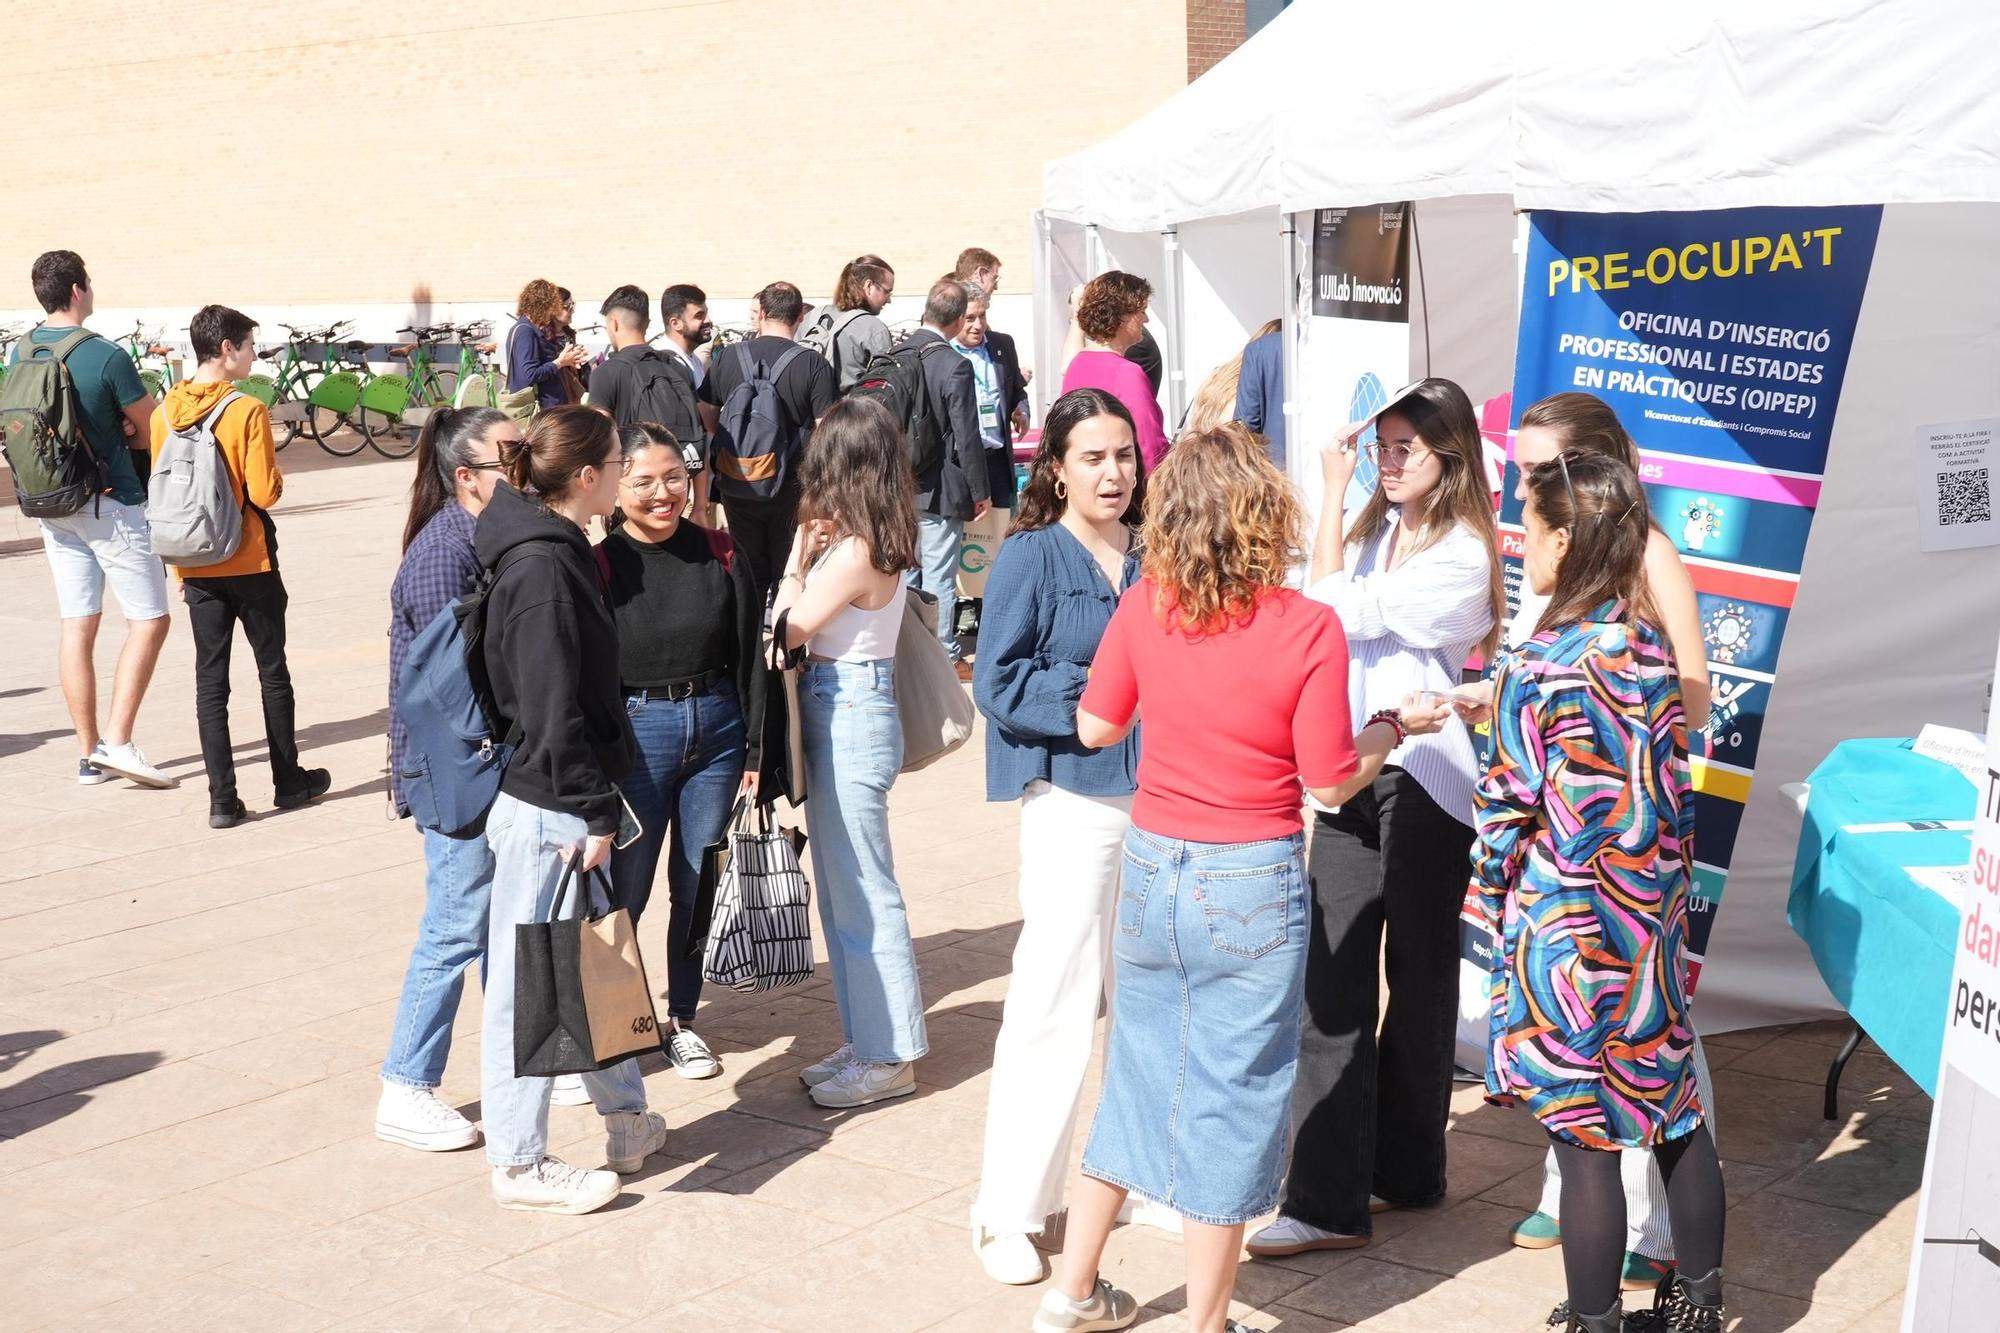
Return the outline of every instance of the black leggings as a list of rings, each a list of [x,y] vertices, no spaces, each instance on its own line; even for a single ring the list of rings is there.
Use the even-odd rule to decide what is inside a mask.
[[[1569,1302],[1574,1311],[1590,1316],[1607,1310],[1619,1299],[1626,1223],[1625,1197],[1620,1172],[1619,1152],[1583,1148],[1550,1134],[1561,1172],[1562,1247]],[[1725,1202],[1721,1171],[1713,1140],[1705,1124],[1686,1136],[1657,1144],[1653,1152],[1667,1190],[1669,1219],[1678,1269],[1691,1277],[1702,1277],[1721,1265]]]

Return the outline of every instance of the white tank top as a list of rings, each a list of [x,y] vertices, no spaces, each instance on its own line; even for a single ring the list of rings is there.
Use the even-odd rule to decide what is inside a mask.
[[[899,589],[886,606],[878,610],[868,610],[851,603],[843,607],[808,641],[807,650],[811,656],[834,661],[859,662],[892,659],[895,655],[907,595]]]

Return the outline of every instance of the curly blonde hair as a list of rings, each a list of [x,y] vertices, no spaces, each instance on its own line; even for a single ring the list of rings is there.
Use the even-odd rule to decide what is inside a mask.
[[[1221,633],[1250,619],[1265,594],[1285,584],[1290,569],[1306,557],[1306,515],[1295,489],[1270,460],[1263,444],[1242,424],[1230,422],[1206,431],[1183,434],[1150,477],[1143,534],[1143,572],[1156,585],[1156,614],[1163,625],[1193,637]]]
[[[517,301],[517,315],[544,330],[561,326],[564,310],[564,304],[559,287],[545,279],[535,279],[525,285]]]

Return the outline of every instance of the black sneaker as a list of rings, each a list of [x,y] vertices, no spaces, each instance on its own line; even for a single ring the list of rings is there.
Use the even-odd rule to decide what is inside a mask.
[[[275,805],[282,810],[300,807],[326,793],[332,783],[329,769],[301,769],[302,785],[292,790],[279,790],[275,796]]]
[[[208,822],[211,829],[226,829],[234,827],[247,817],[247,808],[239,798],[226,803],[211,803]]]
[[[1721,1333],[1726,1323],[1726,1311],[1722,1303],[1722,1269],[1718,1268],[1699,1278],[1692,1278],[1672,1270],[1658,1283],[1653,1310],[1643,1312],[1648,1320],[1635,1326],[1644,1333]]]

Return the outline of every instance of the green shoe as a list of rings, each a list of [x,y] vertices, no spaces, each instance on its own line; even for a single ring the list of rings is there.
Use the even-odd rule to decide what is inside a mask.
[[[1663,1278],[1670,1276],[1676,1269],[1671,1261],[1657,1259],[1634,1252],[1626,1252],[1623,1263],[1622,1276],[1622,1288],[1627,1291],[1650,1290],[1657,1288]]]
[[[1509,1240],[1515,1247],[1533,1250],[1540,1250],[1558,1246],[1561,1242],[1560,1221],[1538,1210],[1514,1226],[1509,1233]]]

